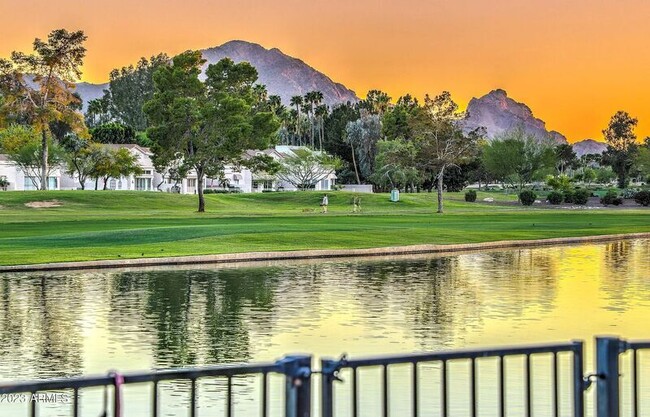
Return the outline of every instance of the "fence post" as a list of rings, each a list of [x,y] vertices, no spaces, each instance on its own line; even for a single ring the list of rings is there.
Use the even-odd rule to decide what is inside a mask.
[[[596,344],[597,391],[597,417],[619,417],[619,354],[624,350],[622,341],[616,337],[596,337]]]
[[[574,340],[573,343],[574,347],[573,354],[573,374],[574,386],[573,390],[574,400],[574,417],[584,417],[584,397],[585,385],[583,380],[584,370],[584,343],[580,340]]]
[[[333,382],[336,378],[335,373],[338,369],[339,361],[330,359],[321,359],[321,371],[322,375],[321,382],[321,417],[333,417]]]
[[[278,362],[285,377],[285,417],[310,417],[311,413],[311,365],[312,359],[311,355],[293,355],[286,356]]]

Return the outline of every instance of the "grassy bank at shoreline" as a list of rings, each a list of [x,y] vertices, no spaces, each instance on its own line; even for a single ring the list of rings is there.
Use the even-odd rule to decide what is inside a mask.
[[[329,214],[321,214],[318,204],[323,194],[318,192],[211,195],[206,196],[208,213],[196,213],[196,196],[136,192],[58,192],[0,192],[0,266],[54,262],[267,251],[362,248],[403,245],[469,243],[517,239],[535,239],[643,232],[650,232],[650,209],[558,209],[526,208],[498,203],[511,201],[517,197],[491,193],[498,204],[470,203],[462,202],[462,194],[449,194],[444,215],[435,214],[435,194],[403,194],[400,203],[390,203],[386,194],[361,195],[362,214],[351,214],[352,194],[339,192],[329,193]],[[28,208],[25,203],[54,201],[59,207]]]

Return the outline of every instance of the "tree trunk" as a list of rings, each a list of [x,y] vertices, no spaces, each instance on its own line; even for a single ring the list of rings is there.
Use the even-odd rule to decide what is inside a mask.
[[[47,176],[48,168],[48,151],[47,134],[44,128],[42,131],[42,155],[41,178],[41,190],[48,190],[48,180]]]
[[[202,213],[205,212],[205,204],[203,188],[204,180],[204,176],[202,170],[201,171],[197,170],[197,187],[198,187],[197,191],[199,203],[198,208],[198,212]]]
[[[98,189],[98,185],[99,177],[96,177],[95,180],[95,191],[99,190]]]
[[[357,184],[361,184],[359,175],[356,162],[355,153],[353,145],[351,143],[352,156],[354,169],[357,182]]]
[[[443,213],[443,195],[444,175],[445,165],[443,165],[438,175],[437,187],[437,191],[438,207],[437,213]]]
[[[109,177],[105,177],[103,180],[103,190],[107,190],[107,184]]]

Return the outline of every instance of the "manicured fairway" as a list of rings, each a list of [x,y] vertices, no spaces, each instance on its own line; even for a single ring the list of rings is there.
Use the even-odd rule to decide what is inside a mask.
[[[465,203],[460,195],[449,194],[444,215],[435,214],[435,194],[403,194],[400,203],[390,203],[386,194],[362,195],[362,214],[351,214],[351,193],[334,192],[329,194],[329,214],[321,214],[318,206],[322,193],[309,192],[215,195],[207,195],[207,214],[195,213],[196,197],[158,193],[98,191],[55,192],[4,192],[0,194],[0,265],[28,264],[50,262],[226,253],[233,252],[342,248],[361,248],[429,243],[438,244],[489,241],[511,239],[530,239],[640,232],[650,232],[650,210],[577,209],[573,210],[544,209],[481,203]],[[62,206],[50,208],[27,208],[24,203],[55,200]],[[497,200],[513,200],[513,196],[496,195]]]

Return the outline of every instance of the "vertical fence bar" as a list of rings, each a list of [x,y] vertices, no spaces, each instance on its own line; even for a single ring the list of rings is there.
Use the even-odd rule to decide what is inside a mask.
[[[196,415],[196,402],[197,398],[196,387],[196,379],[192,378],[191,381],[191,389],[190,410],[190,415],[191,417],[195,417]]]
[[[261,391],[262,389],[261,413],[262,417],[267,417],[268,413],[268,400],[267,375],[268,375],[265,371],[262,375],[262,386]],[[323,379],[324,381],[325,377],[323,374]]]
[[[532,398],[531,394],[532,390],[531,383],[532,383],[531,372],[531,359],[529,354],[525,354],[525,368],[526,382],[525,380],[526,388],[526,417],[531,417],[532,411]]]
[[[291,356],[287,356],[279,361],[278,364],[282,369],[285,376],[285,417],[310,417],[311,413],[311,363],[312,357],[308,355],[295,355]]]
[[[557,352],[553,352],[552,368],[553,390],[553,416],[558,417],[559,413],[559,394],[558,396],[559,388],[558,365]]]
[[[384,365],[382,374],[383,382],[382,386],[383,386],[382,398],[383,404],[383,417],[387,417],[389,412],[389,404],[388,397],[389,393],[388,384],[389,384],[388,379],[388,365]]]
[[[631,397],[632,415],[634,417],[638,417],[638,396],[637,373],[637,356],[638,350],[633,348],[631,360],[632,361],[631,366],[632,398]]]
[[[446,360],[442,360],[441,365],[441,402],[442,416],[447,417],[448,413],[447,397],[447,364]]]
[[[619,355],[622,345],[621,340],[615,337],[596,337],[596,364],[598,377],[597,382],[597,417],[619,417]]]
[[[29,407],[29,413],[31,417],[36,417],[36,406],[37,402],[35,401],[31,401],[31,398],[35,398],[32,396],[36,393],[34,392],[32,392],[30,396]]]
[[[159,406],[158,401],[158,381],[154,379],[152,390],[153,390],[152,399],[152,416],[154,417],[158,417],[158,410]]]
[[[412,402],[412,413],[413,417],[418,417],[418,362],[413,362],[412,385],[413,393]]]
[[[505,417],[506,400],[505,389],[505,358],[502,354],[499,357],[499,377],[500,407],[500,417]]]
[[[353,417],[357,417],[358,415],[358,368],[353,366],[352,371],[352,413]]]
[[[321,371],[322,375],[321,380],[321,417],[333,417],[333,383],[337,366],[337,361],[329,359],[321,359]]]
[[[74,417],[78,417],[79,415],[79,392],[78,388],[74,388],[73,391],[73,415]]]
[[[227,404],[226,415],[227,417],[231,417],[233,413],[232,389],[232,376],[228,375],[227,378]]]
[[[584,342],[576,340],[572,342],[574,346],[573,355],[573,417],[584,417],[584,385],[583,381],[584,369],[584,361],[583,350]]]
[[[476,368],[477,364],[475,358],[472,357],[470,367],[470,397],[471,417],[475,417],[477,412],[476,377]]]

